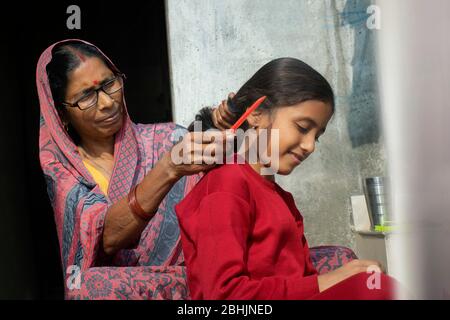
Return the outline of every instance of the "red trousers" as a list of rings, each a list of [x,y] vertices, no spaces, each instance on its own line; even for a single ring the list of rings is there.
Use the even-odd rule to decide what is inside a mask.
[[[359,273],[342,281],[318,294],[310,298],[313,300],[391,300],[395,299],[395,292],[397,284],[396,280],[382,273],[377,274],[369,273]],[[374,276],[380,276],[376,281]]]

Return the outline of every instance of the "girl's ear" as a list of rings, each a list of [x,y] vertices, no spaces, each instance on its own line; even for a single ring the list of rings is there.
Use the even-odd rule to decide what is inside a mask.
[[[250,127],[254,127],[252,128],[258,127],[261,125],[262,117],[262,112],[258,110],[254,110],[247,118],[248,119],[246,119]]]

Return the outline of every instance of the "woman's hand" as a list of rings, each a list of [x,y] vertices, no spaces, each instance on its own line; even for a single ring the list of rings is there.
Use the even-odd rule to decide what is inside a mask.
[[[212,119],[215,126],[217,128],[221,130],[229,129],[234,123],[238,118],[237,116],[228,109],[227,102],[226,100],[223,100],[219,106],[212,111]],[[232,99],[235,95],[234,93],[230,93],[228,96]]]
[[[206,132],[191,132],[186,134],[180,142],[174,145],[170,151],[165,153],[152,170],[148,172],[136,190],[136,199],[144,211],[150,213],[156,212],[161,202],[173,186],[181,177],[194,174],[211,169],[217,165],[217,158],[222,160],[227,151],[232,151],[231,141],[234,141],[234,134],[229,131],[225,132],[215,130]],[[103,250],[108,255],[112,255],[121,249],[128,248],[136,243],[148,222],[138,218],[130,209],[127,197],[124,198],[112,205],[107,213],[103,233]]]
[[[235,135],[231,132],[211,131],[205,132],[190,132],[185,135],[182,140],[173,146],[170,152],[164,154],[162,161],[172,178],[177,180],[184,176],[191,175],[206,171],[211,169],[217,165],[224,163],[225,155],[231,154]]]
[[[382,270],[381,264],[379,262],[371,260],[360,260],[356,259],[331,272],[318,276],[319,290],[321,292],[354,275],[360,273],[367,272],[369,267],[375,266]]]

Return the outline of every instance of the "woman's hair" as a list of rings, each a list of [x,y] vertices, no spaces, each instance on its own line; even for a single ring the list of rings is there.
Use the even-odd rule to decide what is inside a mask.
[[[285,106],[290,106],[298,104],[308,100],[317,100],[331,105],[333,114],[335,108],[333,91],[330,85],[324,77],[314,69],[302,61],[294,58],[279,58],[269,62],[262,67],[242,86],[234,97],[229,101],[236,112],[236,116],[241,116],[249,106],[262,96],[268,96],[265,100],[257,109],[262,110],[271,111],[275,108]],[[205,131],[215,127],[212,118],[212,109],[207,107],[200,110],[194,119],[197,121],[202,121],[202,130]],[[248,123],[244,122],[242,126],[244,130],[248,129]],[[194,131],[194,122],[188,128],[189,131]]]
[[[77,68],[85,58],[96,57],[103,61],[106,66],[112,70],[116,70],[111,63],[95,46],[79,41],[74,40],[56,44],[52,50],[52,60],[46,65],[46,70],[55,108],[60,116],[65,113],[65,109],[63,108],[63,104],[65,101],[69,74]],[[69,122],[68,133],[76,145],[80,143],[80,138],[78,134]]]

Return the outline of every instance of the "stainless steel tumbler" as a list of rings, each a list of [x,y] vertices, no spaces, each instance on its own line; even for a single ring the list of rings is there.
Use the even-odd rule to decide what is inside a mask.
[[[385,177],[370,177],[365,179],[364,184],[364,191],[368,208],[369,213],[371,222],[373,227],[378,226],[382,226],[386,224],[386,221],[389,221],[389,213],[388,211],[389,207],[388,203],[387,180]]]

